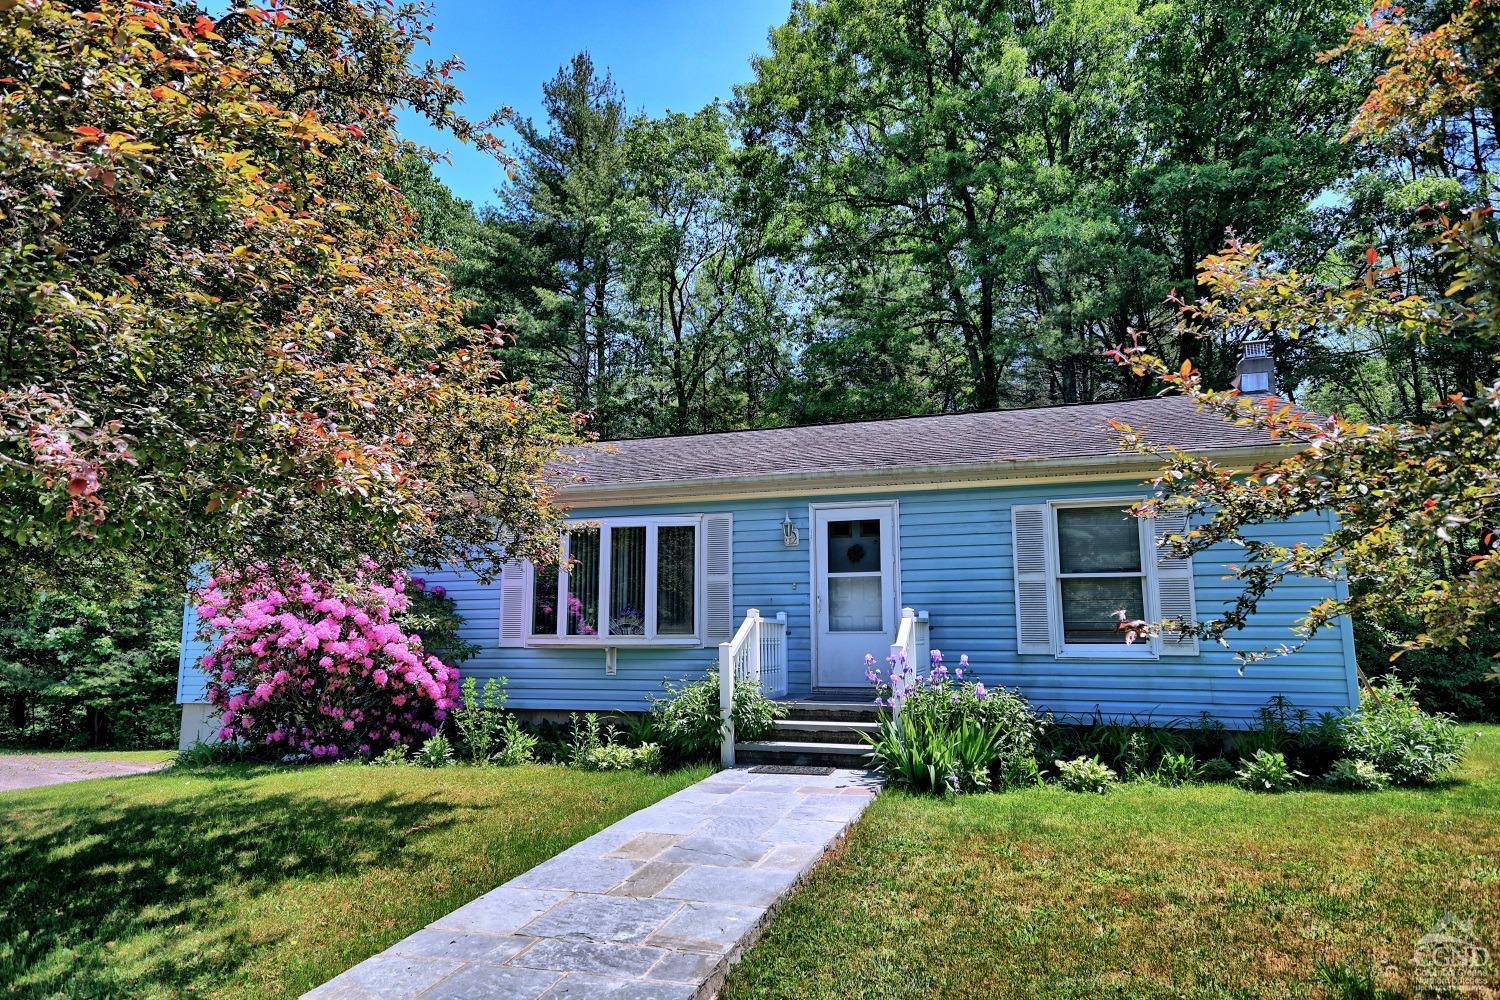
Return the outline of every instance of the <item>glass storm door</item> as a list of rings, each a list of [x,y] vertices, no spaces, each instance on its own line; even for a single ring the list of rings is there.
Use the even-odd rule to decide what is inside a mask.
[[[898,625],[894,572],[896,547],[894,505],[885,504],[813,509],[813,557],[816,642],[814,688],[866,688],[864,657],[868,652],[883,664]]]

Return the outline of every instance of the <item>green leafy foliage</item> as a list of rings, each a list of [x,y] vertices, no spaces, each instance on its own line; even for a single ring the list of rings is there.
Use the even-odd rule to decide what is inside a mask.
[[[1500,654],[1500,611],[1489,611],[1468,634],[1465,644],[1445,649],[1408,648],[1412,639],[1421,631],[1420,619],[1405,610],[1405,601],[1382,610],[1379,622],[1362,615],[1353,619],[1357,659],[1365,673],[1373,678],[1395,676],[1410,684],[1416,697],[1427,710],[1449,714],[1463,721],[1500,721],[1500,683],[1496,683],[1496,659]]]
[[[1081,756],[1070,760],[1055,760],[1054,765],[1057,772],[1057,783],[1065,790],[1084,793],[1105,794],[1117,782],[1118,777],[1115,771],[1103,763],[1096,757],[1085,757]]]
[[[566,747],[564,761],[572,766],[583,767],[591,754],[610,744],[614,736],[614,724],[610,721],[602,721],[596,712],[587,714],[569,713],[570,734]]]
[[[454,763],[453,747],[447,737],[440,733],[426,740],[410,757],[411,763],[424,768],[438,768],[450,766]]]
[[[223,764],[238,763],[249,759],[249,755],[241,744],[221,741],[205,742],[198,740],[187,748],[178,750],[173,759],[172,767],[191,769]]]
[[[1417,785],[1435,781],[1452,771],[1461,761],[1467,747],[1468,737],[1451,718],[1422,711],[1414,698],[1410,687],[1396,678],[1370,685],[1363,693],[1359,710],[1350,718],[1343,732],[1343,748],[1350,757],[1367,762],[1385,774],[1397,785]]]
[[[663,763],[662,747],[652,742],[633,747],[620,744],[608,744],[593,748],[586,752],[578,764],[582,769],[592,771],[608,771],[631,770],[659,771]]]
[[[514,717],[506,716],[500,738],[500,747],[491,758],[491,762],[503,766],[512,766],[534,762],[537,758],[539,740],[536,736],[526,731]]]
[[[180,593],[164,589],[146,588],[111,598],[82,596],[69,590],[43,592],[21,605],[0,603],[0,744],[45,747],[87,747],[150,748],[175,744],[178,716],[175,696],[183,601]]]
[[[1352,758],[1344,758],[1335,762],[1324,780],[1330,787],[1361,791],[1377,791],[1385,789],[1390,783],[1390,777],[1367,760]]]
[[[1185,753],[1166,753],[1160,760],[1148,776],[1149,780],[1165,786],[1173,787],[1199,780],[1203,776],[1204,768],[1192,755]]]
[[[896,785],[916,791],[943,794],[987,791],[993,788],[992,770],[1000,764],[1003,754],[1000,726],[984,724],[970,717],[950,722],[927,713],[904,710],[894,718],[884,717],[876,737],[864,737],[872,745],[871,764]]]
[[[382,767],[389,767],[404,766],[413,763],[408,746],[402,745],[397,745],[388,748],[380,754],[371,758],[367,762],[369,766]]]
[[[1223,757],[1214,757],[1203,762],[1199,772],[1200,779],[1206,782],[1222,782],[1232,780],[1235,775],[1235,768],[1232,762]]]
[[[1316,52],[1339,43],[1361,12],[1358,4],[1188,2],[1142,6],[1118,2],[1025,5],[953,0],[922,4],[830,0],[797,4],[740,94],[739,108],[761,180],[786,201],[786,252],[814,273],[820,322],[806,360],[833,368],[821,380],[856,405],[890,406],[889,384],[900,383],[912,409],[981,408],[1040,399],[1074,402],[1142,391],[1108,371],[1099,355],[1127,325],[1143,326],[1175,349],[1168,291],[1190,285],[1194,263],[1234,225],[1268,233],[1297,228],[1307,200],[1346,170],[1352,154],[1338,139],[1361,94],[1361,75],[1347,65],[1319,66]]]
[[[506,678],[488,678],[481,689],[475,677],[465,677],[461,685],[461,703],[452,711],[451,718],[462,750],[472,764],[482,764],[489,761],[505,726]]]
[[[1306,775],[1291,769],[1283,753],[1257,748],[1241,765],[1235,772],[1235,783],[1244,789],[1259,792],[1278,793],[1290,790]]]
[[[710,669],[701,679],[677,684],[664,682],[665,694],[651,698],[651,712],[659,736],[669,754],[677,760],[702,760],[717,756],[722,741],[720,707],[719,677],[717,669]],[[786,715],[786,707],[766,697],[759,689],[749,685],[736,685],[732,713],[736,739],[742,741],[760,740],[770,734],[777,719]]]

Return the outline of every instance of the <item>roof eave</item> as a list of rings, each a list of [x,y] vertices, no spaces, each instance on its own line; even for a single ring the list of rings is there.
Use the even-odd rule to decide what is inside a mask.
[[[681,480],[656,480],[601,484],[584,481],[560,484],[559,499],[570,505],[606,505],[660,501],[718,500],[754,496],[792,496],[896,489],[929,489],[947,487],[997,485],[1014,482],[1062,481],[1148,475],[1162,467],[1159,460],[1140,454],[1115,454],[1053,459],[1022,459],[959,464],[911,466],[881,470],[794,472]],[[1202,454],[1230,468],[1247,468],[1260,462],[1277,460],[1302,446],[1298,443],[1201,450]]]

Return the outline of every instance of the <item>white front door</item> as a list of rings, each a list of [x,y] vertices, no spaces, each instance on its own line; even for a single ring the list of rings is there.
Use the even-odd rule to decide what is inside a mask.
[[[897,548],[895,503],[812,507],[812,558],[815,634],[813,684],[815,688],[868,688],[863,657],[870,653],[883,663],[899,626],[895,574]]]

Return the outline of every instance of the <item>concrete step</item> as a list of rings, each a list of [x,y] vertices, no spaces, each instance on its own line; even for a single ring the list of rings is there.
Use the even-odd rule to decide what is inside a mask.
[[[736,762],[741,765],[776,764],[854,768],[866,767],[870,748],[862,743],[830,743],[784,740],[737,742],[735,749]]]
[[[789,700],[782,703],[788,707],[787,719],[794,721],[847,722],[873,722],[877,720],[879,709],[873,705],[873,695],[868,699],[859,701]]]
[[[774,739],[807,742],[845,744],[859,742],[858,735],[862,733],[873,736],[878,732],[879,724],[873,721],[840,721],[824,719],[783,719],[776,722]]]

